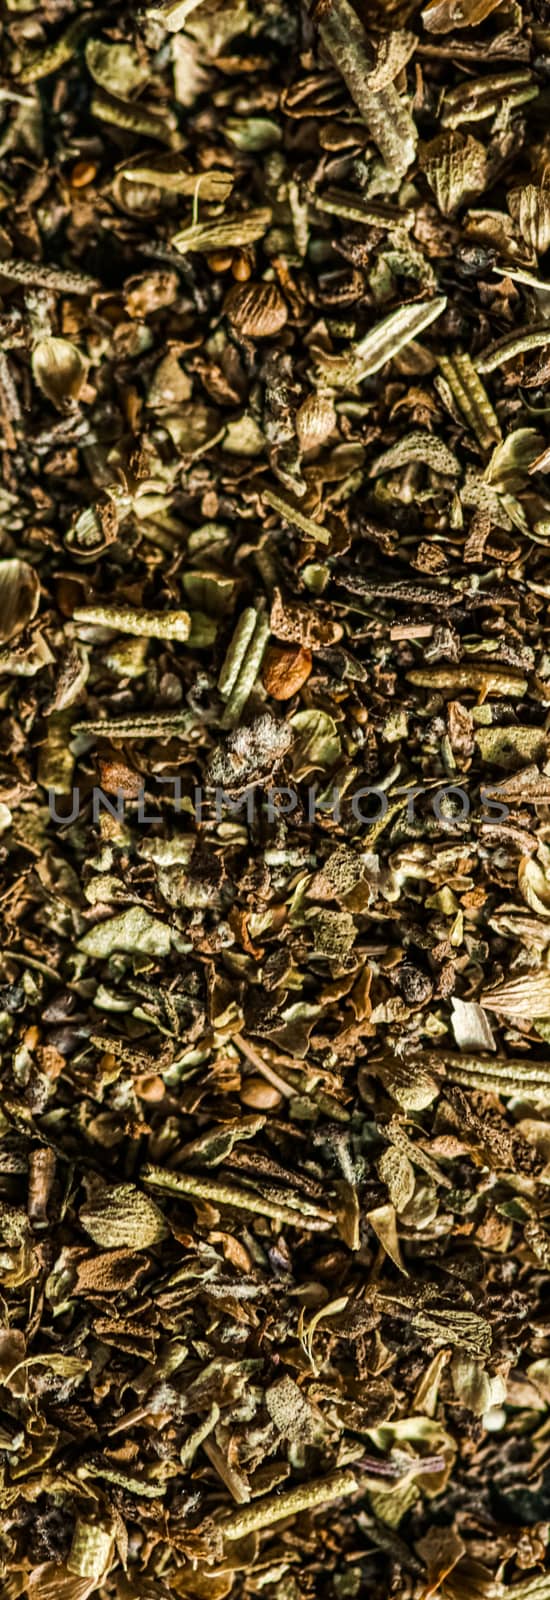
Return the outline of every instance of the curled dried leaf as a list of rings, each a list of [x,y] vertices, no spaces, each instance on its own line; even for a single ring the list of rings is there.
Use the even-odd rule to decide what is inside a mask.
[[[114,1547],[112,1533],[97,1523],[78,1518],[74,1530],[70,1554],[67,1561],[67,1569],[81,1578],[92,1578],[98,1583],[107,1572],[111,1562]]]
[[[129,44],[108,44],[102,40],[90,38],[87,42],[85,53],[87,66],[94,81],[107,91],[124,97],[139,89],[147,80],[150,74],[149,62],[141,60],[136,50]]]

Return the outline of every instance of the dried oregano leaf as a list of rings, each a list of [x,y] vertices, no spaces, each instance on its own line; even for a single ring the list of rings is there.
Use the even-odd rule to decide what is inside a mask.
[[[538,972],[530,972],[501,984],[490,990],[484,990],[481,995],[481,1003],[493,1011],[500,1012],[511,1018],[515,1017],[522,1021],[528,1021],[534,1017],[541,1018],[550,1016],[550,971],[543,970]]]
[[[321,1419],[293,1378],[289,1375],[284,1375],[266,1390],[265,1401],[267,1410],[278,1431],[284,1438],[303,1443],[312,1443],[322,1431]]]
[[[120,915],[97,924],[79,941],[79,949],[85,954],[96,959],[107,959],[115,950],[130,953],[154,955],[160,958],[168,954],[171,942],[170,931],[166,925],[143,908],[134,907]]]
[[[381,1179],[387,1186],[392,1204],[398,1213],[405,1207],[414,1194],[415,1184],[414,1170],[407,1156],[392,1146],[384,1151],[377,1164],[378,1173]]]
[[[505,439],[496,446],[484,474],[486,481],[495,487],[500,492],[514,492],[521,488],[529,469],[544,445],[544,438],[534,428],[520,428],[509,433]]]
[[[92,1197],[80,1210],[79,1219],[82,1226],[95,1243],[106,1249],[120,1249],[126,1247],[133,1250],[147,1249],[167,1237],[169,1231],[163,1214],[150,1197],[131,1184],[121,1184],[111,1187],[105,1186],[94,1193]]]
[[[88,69],[95,82],[107,91],[123,98],[139,89],[150,77],[150,67],[129,44],[110,44],[99,39],[89,38],[86,44],[85,55]]]
[[[109,1568],[114,1550],[113,1534],[98,1523],[79,1518],[75,1526],[70,1553],[67,1562],[67,1569],[80,1577],[92,1578],[98,1583]]]
[[[527,183],[526,186],[509,191],[507,201],[511,215],[518,224],[521,233],[526,242],[540,254],[544,254],[550,246],[550,190]]]
[[[548,875],[548,861],[545,862],[547,870],[544,871],[542,864],[532,857],[525,856],[520,862],[518,868],[518,886],[524,900],[531,910],[535,912],[537,916],[545,918],[550,917],[550,879]]]
[[[475,740],[480,750],[484,762],[511,771],[520,769],[530,762],[539,760],[545,753],[549,741],[542,730],[521,725],[507,725],[494,727],[480,727],[475,730]]]
[[[384,473],[393,471],[412,462],[418,462],[434,471],[446,476],[455,477],[460,473],[460,465],[455,455],[438,437],[430,433],[411,433],[377,457],[370,467],[370,476],[379,476]]]
[[[226,704],[221,724],[225,728],[231,728],[237,723],[256,682],[270,632],[269,620],[264,613],[257,613],[251,608],[247,608],[242,614],[230,643],[220,671],[218,686],[220,693]]]
[[[485,147],[471,136],[448,130],[420,148],[419,157],[420,165],[435,196],[440,211],[446,216],[451,215],[462,205],[467,203],[485,188],[487,173],[487,161]]]
[[[28,1600],[86,1600],[97,1588],[96,1577],[80,1577],[71,1572],[65,1564],[52,1561],[35,1566],[29,1577],[27,1590]]]

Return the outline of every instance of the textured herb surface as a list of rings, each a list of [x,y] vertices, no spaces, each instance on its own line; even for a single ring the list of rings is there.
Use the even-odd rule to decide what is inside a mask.
[[[509,0],[318,0],[170,0],[155,7],[4,0],[0,94],[0,828],[2,932],[0,959],[0,1581],[3,1600],[224,1600],[355,1600],[549,1600],[550,1408],[550,747],[549,743],[550,5]]]

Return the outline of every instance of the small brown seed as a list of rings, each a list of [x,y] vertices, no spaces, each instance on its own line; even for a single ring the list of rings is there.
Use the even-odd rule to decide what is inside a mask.
[[[238,282],[243,283],[247,281],[251,276],[252,269],[250,261],[246,255],[239,253],[234,258],[232,264],[232,275]]]
[[[70,177],[70,181],[73,187],[83,187],[91,183],[96,176],[97,168],[92,162],[81,161],[76,164],[71,173]]]
[[[233,256],[232,252],[218,252],[212,254],[207,257],[207,262],[209,269],[215,273],[223,273],[227,271],[231,268],[233,260]]]
[[[292,648],[276,645],[271,645],[265,655],[262,676],[264,686],[268,694],[278,700],[286,700],[295,695],[309,677],[312,669],[312,656],[311,651],[300,646]]]
[[[240,1092],[240,1098],[243,1104],[257,1110],[269,1110],[278,1108],[282,1103],[282,1096],[275,1088],[259,1076],[251,1076],[245,1080]]]
[[[237,333],[253,338],[267,337],[281,330],[287,320],[288,312],[283,296],[275,284],[262,282],[235,285],[226,296],[224,308],[229,321]]]

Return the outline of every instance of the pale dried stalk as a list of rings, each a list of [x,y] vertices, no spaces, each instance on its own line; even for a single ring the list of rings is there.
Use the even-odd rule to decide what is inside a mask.
[[[527,678],[511,669],[501,669],[492,667],[462,665],[449,668],[434,666],[408,671],[406,675],[408,681],[419,687],[454,690],[471,688],[479,692],[501,694],[520,698],[527,692]]]
[[[240,1538],[301,1512],[333,1501],[338,1498],[352,1494],[360,1487],[356,1474],[348,1468],[334,1473],[323,1479],[314,1480],[280,1494],[268,1495],[245,1509],[228,1515],[221,1525],[224,1537],[230,1539]]]
[[[189,614],[183,610],[171,610],[164,612],[157,612],[146,610],[138,610],[131,607],[100,604],[77,607],[73,614],[73,620],[87,624],[104,626],[133,636],[185,642],[190,634],[191,622]]]
[[[196,1452],[200,1445],[204,1442],[215,1427],[220,1417],[220,1411],[217,1404],[213,1403],[209,1413],[187,1438],[180,1451],[180,1459],[182,1466],[188,1469],[192,1463]],[[147,1407],[142,1410],[147,1414]],[[111,1434],[116,1430],[110,1429]]]
[[[18,393],[8,359],[4,351],[0,351],[0,396],[5,427],[7,421],[20,421],[22,414]]]
[[[28,286],[36,286],[55,291],[64,290],[73,294],[90,294],[99,288],[98,280],[73,271],[46,266],[38,263],[10,258],[0,262],[0,276]]]
[[[273,1202],[261,1196],[215,1179],[203,1179],[187,1173],[170,1171],[153,1165],[147,1165],[142,1169],[141,1178],[146,1185],[186,1196],[193,1196],[221,1205],[228,1205],[272,1218],[279,1222],[286,1222],[309,1231],[326,1231],[336,1220],[333,1213],[313,1206],[301,1199],[299,1210],[283,1203]]]
[[[35,1224],[47,1224],[47,1207],[55,1175],[56,1165],[56,1157],[53,1149],[45,1146],[31,1152],[29,1158],[27,1213],[31,1221]]]
[[[469,355],[464,353],[457,354],[451,358],[443,356],[439,357],[440,370],[460,411],[483,447],[488,447],[491,443],[500,441],[502,436],[499,422]]]
[[[114,718],[94,719],[73,724],[71,730],[72,735],[80,733],[101,737],[105,735],[120,739],[170,738],[175,737],[186,738],[202,731],[201,725],[193,713],[189,712],[169,713],[144,712],[133,716]]]

